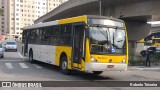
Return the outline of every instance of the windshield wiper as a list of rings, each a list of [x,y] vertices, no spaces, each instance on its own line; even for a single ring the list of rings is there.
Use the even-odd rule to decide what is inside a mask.
[[[118,40],[120,41],[116,41],[118,42],[122,42],[124,40]]]
[[[108,31],[107,33],[107,37],[106,34],[101,30],[103,29],[99,26],[97,26],[98,30],[103,34],[106,39],[107,40],[101,41],[99,42],[102,44],[108,43]]]

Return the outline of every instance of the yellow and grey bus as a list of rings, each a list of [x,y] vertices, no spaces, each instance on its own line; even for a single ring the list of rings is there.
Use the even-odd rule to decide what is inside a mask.
[[[101,74],[104,71],[124,71],[127,69],[128,61],[128,43],[127,34],[125,26],[124,21],[117,19],[109,17],[102,16],[88,15],[82,15],[84,16],[80,16],[69,18],[63,19],[49,22],[41,23],[30,26],[25,27],[23,32],[22,39],[23,37],[22,43],[23,41],[23,55],[27,56],[30,62],[32,62],[36,60],[54,65],[59,66],[61,71],[65,74],[69,74],[71,70],[77,70],[87,72],[92,72],[97,75],[97,74]]]
[[[145,38],[145,42],[143,43],[147,46],[154,47],[159,47],[160,45],[160,32],[156,32],[158,33],[153,33]]]
[[[160,38],[153,38],[152,41],[152,46],[155,47],[159,47],[160,45]]]

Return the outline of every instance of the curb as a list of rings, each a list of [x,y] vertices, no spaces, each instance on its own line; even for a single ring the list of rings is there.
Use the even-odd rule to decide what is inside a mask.
[[[128,67],[128,70],[160,70],[160,67]]]

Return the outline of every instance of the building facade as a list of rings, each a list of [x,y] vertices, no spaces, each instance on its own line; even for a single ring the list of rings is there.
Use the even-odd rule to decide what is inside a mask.
[[[6,2],[5,4],[5,0],[0,0],[0,8],[2,12],[0,12],[0,13],[4,13],[0,15],[0,35],[6,34],[5,33],[5,27],[6,29],[5,24],[8,22],[5,22],[6,17],[5,19],[4,14],[7,15],[6,11],[5,13],[4,11],[6,7],[5,6]],[[7,31],[6,30],[6,32],[7,32]]]
[[[0,35],[5,35],[8,39],[12,39],[19,38],[21,39],[21,35],[23,30],[23,27],[30,25],[32,25],[36,19],[49,12],[60,5],[61,4],[65,2],[67,0],[0,0],[0,7],[3,11],[4,16],[0,16]]]

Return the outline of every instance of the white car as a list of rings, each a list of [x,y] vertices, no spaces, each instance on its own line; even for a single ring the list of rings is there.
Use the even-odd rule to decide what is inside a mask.
[[[15,41],[7,41],[5,47],[5,51],[12,50],[17,51],[17,45]]]
[[[3,58],[4,58],[4,49],[0,43],[0,57]]]

